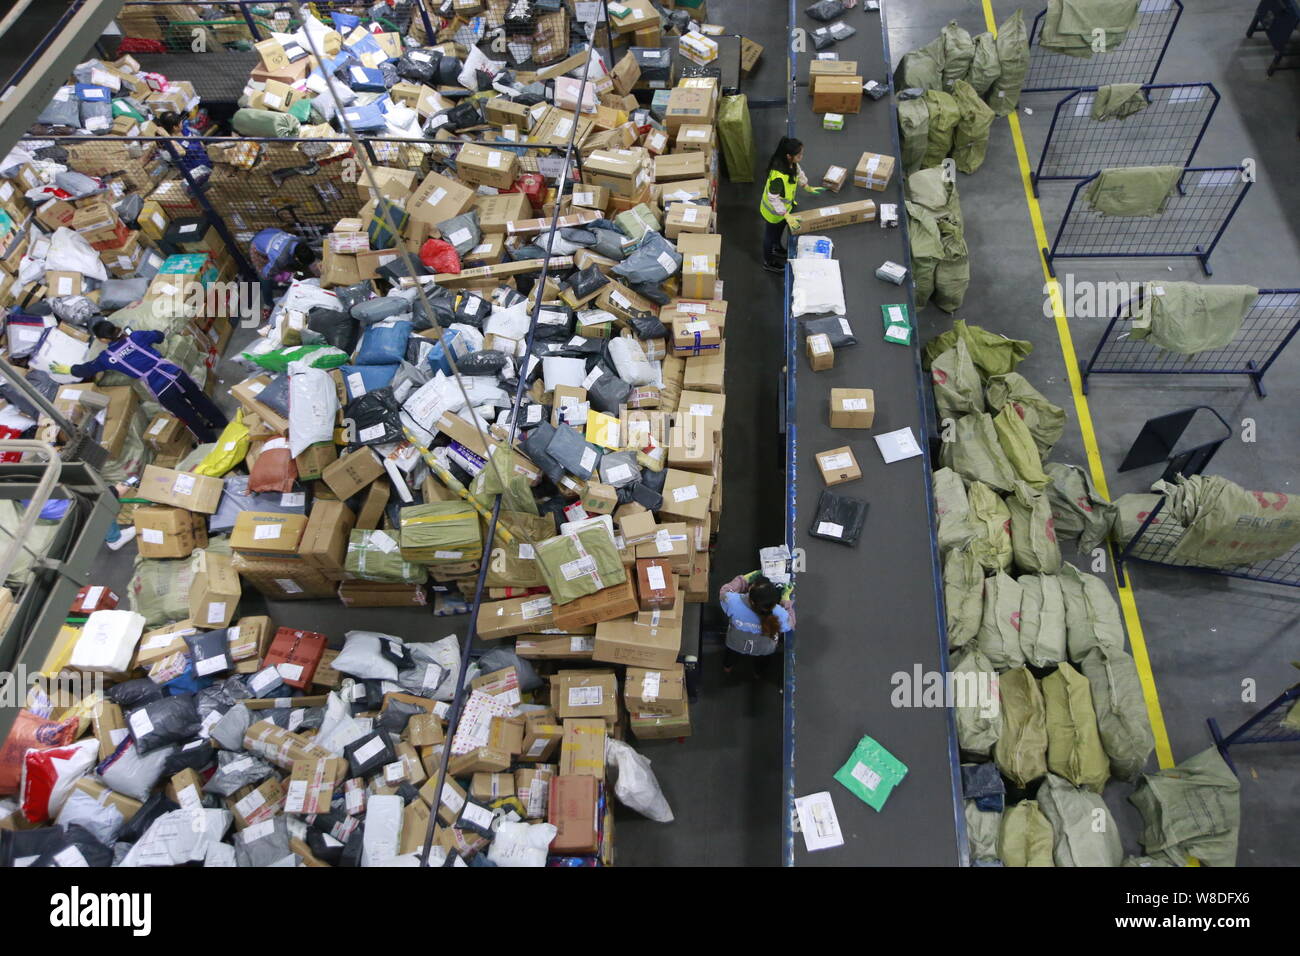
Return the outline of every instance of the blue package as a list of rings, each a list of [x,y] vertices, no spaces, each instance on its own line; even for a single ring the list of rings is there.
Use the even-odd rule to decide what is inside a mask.
[[[199,677],[196,673],[193,659],[189,657],[184,671],[177,677],[161,685],[169,696],[178,696],[195,693],[211,685],[215,679],[211,677]]]
[[[352,400],[374,390],[388,386],[392,381],[400,367],[397,363],[390,365],[343,365],[339,370],[342,375],[348,399]]]
[[[379,69],[358,65],[354,65],[348,69],[349,86],[355,91],[364,92],[384,92],[387,88],[383,72]]]
[[[407,342],[413,328],[412,323],[408,321],[385,321],[368,327],[364,333],[354,360],[355,365],[394,365],[400,362],[405,354]]]
[[[350,106],[343,110],[343,116],[347,123],[356,131],[374,131],[387,129],[387,122],[383,111],[376,102],[362,106]]]
[[[338,12],[331,12],[330,16],[334,25],[334,29],[345,36],[358,26],[360,25],[361,21],[360,17],[356,15]]]
[[[428,353],[427,359],[430,366],[435,373],[441,371],[448,375],[452,375],[451,365],[447,353],[449,349],[452,356],[458,360],[465,353],[465,349],[458,341],[461,335],[460,330],[454,329],[443,330],[440,341],[436,341]]]
[[[109,102],[112,98],[112,93],[108,88],[96,85],[78,83],[76,86],[76,93],[78,100],[85,102]]]

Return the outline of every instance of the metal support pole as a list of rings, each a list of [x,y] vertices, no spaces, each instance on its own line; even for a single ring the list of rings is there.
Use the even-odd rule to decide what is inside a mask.
[[[208,200],[205,194],[181,162],[172,140],[164,138],[161,143],[173,160],[175,166],[185,181],[191,194],[202,208],[208,221],[215,228],[230,252],[242,277],[250,281],[256,279],[256,273],[239,248],[235,239],[222,218]]]
[[[249,29],[254,42],[258,42],[262,39],[258,30],[255,20],[248,9],[248,4],[243,0],[239,0],[238,5],[239,9],[243,16]]]

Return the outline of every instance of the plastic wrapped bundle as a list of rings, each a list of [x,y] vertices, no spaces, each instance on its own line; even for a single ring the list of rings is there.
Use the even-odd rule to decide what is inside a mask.
[[[618,550],[607,528],[600,525],[591,525],[571,534],[560,535],[535,545],[537,561],[555,604],[562,605],[625,581],[626,575]]]
[[[482,556],[482,539],[477,511],[468,502],[454,501],[450,502],[434,502],[402,508],[400,514],[400,540],[402,556],[408,560],[429,565],[478,561]]]
[[[346,570],[362,580],[386,583],[400,583],[419,584],[426,580],[428,573],[424,566],[407,561],[402,555],[399,545],[387,532],[380,530],[352,530],[346,556]]]
[[[816,511],[808,533],[815,537],[851,546],[856,545],[864,523],[868,506],[866,501],[824,490],[820,495]]]

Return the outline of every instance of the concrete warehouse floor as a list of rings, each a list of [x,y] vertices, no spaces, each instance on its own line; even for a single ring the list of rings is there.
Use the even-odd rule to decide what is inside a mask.
[[[717,641],[705,644],[703,694],[693,710],[694,735],[683,742],[659,741],[638,745],[651,759],[677,820],[661,826],[619,808],[615,847],[621,865],[776,865],[779,861],[781,794],[781,703],[775,672],[762,682],[722,675]],[[1258,180],[1214,256],[1215,282],[1295,287],[1300,259],[1300,184],[1295,180],[1298,72],[1263,75],[1271,52],[1263,39],[1244,40],[1250,8],[1222,0],[1189,2],[1160,74],[1161,82],[1212,81],[1224,97],[1196,159],[1199,166],[1257,159]],[[1214,716],[1229,730],[1257,709],[1241,700],[1242,680],[1255,680],[1259,702],[1270,700],[1296,679],[1287,662],[1300,658],[1300,596],[1286,588],[1138,565],[1131,576],[1155,685],[1175,761],[1211,745],[1204,718]],[[713,560],[713,586],[757,566],[757,548],[783,540],[783,455],[777,427],[777,389],[783,363],[781,277],[760,270],[758,184],[732,184],[723,178],[718,199],[724,243],[721,272],[731,312],[751,327],[729,338],[726,507]],[[984,168],[959,180],[973,279],[960,318],[1036,343],[1035,352],[1019,371],[1069,414],[1069,423],[1052,459],[1086,465],[1076,412],[1053,322],[1044,319],[1041,272],[1008,122],[995,122]],[[1114,470],[1146,417],[1195,404],[1210,404],[1235,425],[1248,416],[1257,422],[1257,443],[1228,442],[1210,468],[1252,489],[1292,492],[1299,455],[1300,345],[1294,344],[1268,375],[1270,398],[1260,401],[1244,378],[1195,382],[1119,377],[1095,379],[1088,399],[1112,495],[1144,490],[1153,469],[1119,475]],[[1299,745],[1269,745],[1234,753],[1242,778],[1241,865],[1287,865],[1300,857],[1300,834],[1288,822],[1300,782]],[[268,609],[278,623],[322,630],[338,642],[346,629],[365,628],[431,641],[465,625],[465,618],[433,618],[422,610],[348,609],[325,602],[284,602]],[[744,88],[752,100],[784,98],[787,7],[778,0],[711,0],[711,19],[762,43],[767,51]],[[956,18],[973,34],[985,29],[980,4],[943,0],[920,5],[887,1],[894,62]],[[1083,280],[1201,279],[1196,263],[1179,260],[1069,260],[1057,270]],[[1036,161],[1054,105],[1063,93],[1026,96],[1019,115],[1032,163]],[[785,127],[784,108],[754,108],[751,114],[760,169]],[[1130,786],[1113,782],[1106,792],[1129,852],[1138,852],[1139,815],[1126,801]],[[842,156],[806,156],[809,174],[882,145],[857,142],[848,118]],[[105,553],[103,582],[121,590],[130,578],[132,548]],[[1042,187],[1043,219],[1052,235],[1071,187],[1047,184]],[[1080,318],[1070,323],[1076,351],[1088,355],[1104,324]],[[921,342],[950,327],[950,317],[929,306],[920,315]],[[225,362],[217,398],[229,408],[228,388],[244,376],[238,366]],[[261,597],[250,591],[240,613],[256,613]],[[997,2],[998,20],[1013,12],[1013,3]]]

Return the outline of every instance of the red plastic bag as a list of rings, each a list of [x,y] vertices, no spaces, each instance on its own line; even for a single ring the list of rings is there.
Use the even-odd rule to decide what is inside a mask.
[[[167,52],[166,46],[159,40],[127,37],[120,42],[116,53],[117,57],[132,53],[156,53],[161,54]]]
[[[250,492],[265,492],[292,493],[297,476],[297,468],[286,440],[282,438],[273,438],[265,443],[250,473],[248,488]]]
[[[0,440],[16,438],[20,437],[22,432],[7,426],[0,426]],[[22,458],[22,452],[11,451],[0,454],[0,462],[21,462]]]
[[[538,173],[527,172],[520,175],[514,184],[506,192],[522,192],[528,199],[534,211],[541,211],[545,203],[546,189],[544,177]]]
[[[24,760],[21,789],[21,808],[30,823],[41,823],[56,815],[73,788],[77,780],[90,770],[96,762],[99,745],[97,739],[92,738],[67,746],[27,751]]]
[[[67,744],[75,740],[80,731],[80,720],[74,717],[63,721],[48,720],[25,709],[19,711],[8,736],[0,748],[0,794],[18,794],[26,750],[48,748]]]
[[[441,240],[430,238],[421,247],[418,254],[421,261],[425,266],[440,274],[460,274],[462,267],[461,260],[459,255],[451,244]]]

